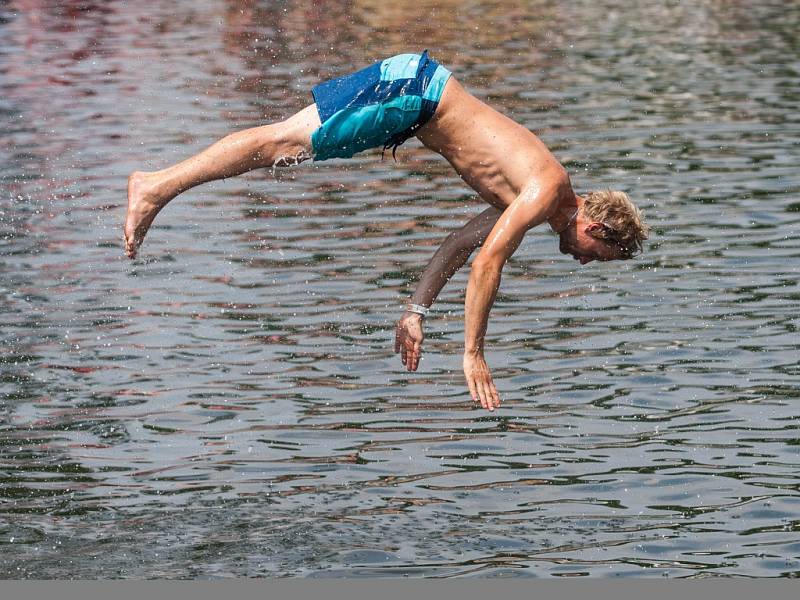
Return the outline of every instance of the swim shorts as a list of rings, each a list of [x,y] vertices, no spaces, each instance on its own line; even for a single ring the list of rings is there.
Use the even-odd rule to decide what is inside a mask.
[[[414,135],[434,114],[451,72],[429,57],[426,49],[422,54],[401,54],[376,63],[371,66],[346,76],[321,83],[313,88],[312,93],[320,116],[321,126],[311,135],[312,152],[315,162],[333,158],[348,158],[366,149],[382,146],[384,150],[390,147],[395,151],[398,146]]]

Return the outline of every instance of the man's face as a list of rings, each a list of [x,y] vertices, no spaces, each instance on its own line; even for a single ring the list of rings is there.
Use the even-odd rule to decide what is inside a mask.
[[[586,264],[595,260],[604,261],[616,260],[622,258],[620,249],[614,245],[592,236],[591,233],[605,226],[598,222],[586,221],[580,214],[575,222],[574,226],[569,228],[560,234],[559,249],[561,253],[571,255],[582,264]]]

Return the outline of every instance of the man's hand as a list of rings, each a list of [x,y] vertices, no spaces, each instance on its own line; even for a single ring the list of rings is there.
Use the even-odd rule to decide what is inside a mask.
[[[463,360],[463,368],[473,401],[480,401],[482,407],[492,411],[500,405],[500,398],[492,379],[491,374],[483,356],[482,352],[465,352]]]
[[[409,312],[405,312],[396,325],[395,352],[400,353],[402,362],[406,367],[408,371],[416,371],[421,354],[421,346],[424,339],[424,335],[422,329],[422,316],[418,314]]]

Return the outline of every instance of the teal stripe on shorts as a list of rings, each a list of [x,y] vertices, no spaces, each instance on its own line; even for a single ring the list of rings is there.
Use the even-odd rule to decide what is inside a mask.
[[[438,103],[440,99],[451,72],[441,65],[438,65],[430,82],[422,97],[425,100],[430,100]]]

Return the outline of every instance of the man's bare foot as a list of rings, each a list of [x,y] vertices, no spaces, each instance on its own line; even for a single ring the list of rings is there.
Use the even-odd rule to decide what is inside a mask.
[[[139,247],[142,243],[147,232],[154,219],[166,202],[155,195],[154,186],[147,173],[138,171],[130,175],[128,181],[128,204],[124,227],[125,251],[129,258],[135,258]]]

